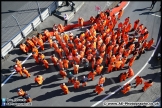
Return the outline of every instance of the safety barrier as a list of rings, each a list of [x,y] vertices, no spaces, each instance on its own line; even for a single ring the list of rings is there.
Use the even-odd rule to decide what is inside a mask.
[[[41,22],[41,17],[43,21],[50,15],[51,15],[52,12],[56,9],[57,9],[58,5],[58,2],[56,1],[54,1],[51,5],[47,7],[47,9],[42,12],[41,15],[38,16],[25,27],[22,29],[22,34],[21,32],[16,35],[7,42],[9,43],[7,43],[1,47],[1,57],[4,58],[5,58],[6,55],[15,47],[31,32],[35,29],[36,29],[36,28]]]

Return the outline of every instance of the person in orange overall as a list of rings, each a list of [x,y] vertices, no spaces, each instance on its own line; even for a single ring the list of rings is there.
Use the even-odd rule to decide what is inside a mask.
[[[64,94],[68,94],[69,93],[69,89],[68,88],[65,84],[66,83],[62,83],[60,86],[64,93]]]
[[[116,54],[119,48],[119,46],[120,45],[116,44],[113,49],[113,54]]]
[[[55,55],[54,53],[52,56],[51,54],[51,59],[55,67],[57,65],[58,59]]]
[[[44,65],[47,69],[49,68],[49,64],[47,60],[43,59],[42,61]]]
[[[128,73],[124,72],[125,73],[121,73],[120,76],[120,82],[125,81],[127,79],[128,75]]]
[[[123,56],[126,57],[127,57],[131,54],[131,50],[129,48],[127,49],[123,52]]]
[[[141,35],[145,35],[143,34],[146,33],[148,31],[147,28],[148,27],[144,27],[141,32]]]
[[[76,64],[76,61],[74,65],[73,63],[74,73],[74,74],[78,74],[79,69],[79,65]]]
[[[111,63],[109,63],[108,66],[108,72],[107,70],[108,73],[112,72],[115,66],[113,62]]]
[[[74,56],[74,60],[79,66],[81,58],[81,57],[77,52],[76,55]]]
[[[59,45],[59,47],[56,51],[59,55],[60,58],[62,58],[62,53],[63,51],[61,47]]]
[[[84,54],[89,55],[87,54],[92,53],[92,49],[87,46],[86,53]]]
[[[90,51],[87,55],[87,59],[90,63],[92,61],[93,55]]]
[[[97,65],[96,68],[96,72],[99,76],[101,74],[103,67],[102,65]]]
[[[56,41],[54,41],[53,44],[54,50],[57,50],[58,49],[58,45]]]
[[[80,42],[80,37],[79,39],[77,35],[74,40],[74,43],[75,45],[78,44],[79,40]]]
[[[118,30],[121,31],[123,26],[122,22],[121,21],[118,25]]]
[[[142,23],[141,25],[139,25],[136,31],[134,32],[138,34],[142,32],[140,31],[142,31],[144,27]]]
[[[39,63],[39,57],[37,53],[33,52],[32,53],[34,60],[35,58],[36,63]]]
[[[132,56],[130,59],[128,66],[130,66],[130,68],[133,64],[136,58],[136,56]]]
[[[103,59],[105,55],[105,51],[101,51],[103,52],[100,52],[100,55]]]
[[[38,54],[38,50],[36,46],[32,48],[32,52],[36,53],[37,54]]]
[[[50,48],[52,48],[53,44],[52,38],[48,38],[48,41],[50,45]]]
[[[36,47],[38,45],[38,41],[37,43],[38,39],[34,34],[31,40],[32,40],[32,41],[35,45]]]
[[[111,55],[113,56],[110,58],[110,63],[114,63],[116,60],[116,59],[115,55]]]
[[[94,23],[95,19],[95,17],[93,16],[90,17],[90,22],[93,23]]]
[[[69,65],[72,65],[73,67],[73,62],[74,58],[72,54],[73,53],[69,53],[69,55],[67,57],[69,61]]]
[[[69,54],[69,49],[67,45],[65,45],[67,46],[63,48],[63,51],[65,52],[66,58]]]
[[[147,44],[148,44],[147,40],[145,40],[141,43],[143,43],[142,46],[142,47],[146,49],[147,48]]]
[[[132,51],[130,52],[134,51],[135,47],[135,43],[133,42],[129,47],[129,49]]]
[[[95,47],[92,51],[93,58],[96,58],[97,54],[97,52],[98,52],[96,48]]]
[[[138,24],[139,26],[140,20],[138,18],[134,23],[134,25],[133,30],[137,30]]]
[[[63,50],[66,46],[66,44],[64,40],[63,39],[61,43],[61,40],[59,44],[61,45],[61,46]]]
[[[128,73],[128,78],[132,77],[133,75],[134,77],[134,72],[132,68],[130,66],[127,73]]]
[[[80,82],[77,77],[76,77],[73,84],[74,84],[74,89],[78,89],[80,86]]]
[[[102,52],[106,50],[106,46],[103,42],[102,44],[99,50],[101,51],[99,52]]]
[[[39,36],[38,41],[38,43],[42,50],[44,50],[44,45],[43,41]]]
[[[102,83],[102,86],[105,82],[105,78],[102,74],[100,78],[99,77],[98,85],[101,85]]]
[[[58,26],[58,30],[60,33],[64,32],[64,28],[62,24],[59,24]]]
[[[144,80],[141,76],[137,76],[135,79],[136,87],[135,85],[135,89],[137,86],[142,84]]]
[[[82,87],[88,86],[87,85],[88,78],[84,76],[83,77],[80,82],[81,84],[82,82]]]
[[[123,54],[125,49],[123,45],[120,49],[120,46],[119,49],[118,53]]]
[[[44,54],[40,53],[38,53],[40,61],[43,62],[41,61],[45,58]]]
[[[74,37],[74,34],[71,32],[69,32],[69,39],[72,41]]]
[[[69,35],[65,33],[64,32],[63,39],[66,43],[68,43],[69,37]]]
[[[26,55],[28,52],[27,48],[25,44],[21,43],[20,46],[20,48]]]
[[[66,71],[65,71],[63,67],[60,71],[60,74],[63,79],[65,79],[67,75]]]
[[[79,41],[76,45],[78,51],[80,51],[82,47],[82,43]]]
[[[121,66],[122,62],[122,60],[120,59],[116,61],[115,62],[115,70],[119,70]]]
[[[130,17],[126,17],[128,18],[125,18],[125,20],[123,24],[123,25],[127,26],[130,21]]]
[[[34,44],[29,37],[28,37],[26,41],[31,47],[32,47],[36,46]]]
[[[124,12],[123,8],[121,8],[118,15],[118,19],[119,21]]]
[[[63,65],[65,69],[68,69],[69,67],[69,60],[67,60],[64,56],[63,58]]]
[[[63,61],[60,59],[59,59],[57,64],[60,70],[61,69],[65,66],[63,66]]]
[[[51,36],[50,32],[46,29],[44,32],[44,33],[47,38],[47,39],[51,37]]]
[[[122,59],[121,69],[125,67],[124,66],[127,61],[127,57],[124,56]]]
[[[138,43],[142,42],[143,40],[143,35],[140,35],[138,38]]]
[[[88,79],[90,80],[91,79],[93,81],[95,77],[96,74],[98,74],[94,71],[96,70],[92,70],[88,75]]]
[[[71,39],[68,44],[70,52],[71,51],[74,49],[74,45]]]
[[[42,84],[44,80],[44,79],[41,75],[37,75],[35,78],[35,83],[39,84],[37,85],[42,85]]]
[[[129,83],[125,85],[121,91],[124,95],[125,94],[130,91],[131,87],[131,85]]]
[[[81,50],[79,54],[80,55],[80,59],[81,61],[84,57],[85,53]]]
[[[17,59],[16,60],[16,64],[17,66],[22,68],[22,62]]]
[[[18,96],[20,96],[24,97],[25,93],[25,91],[23,89],[19,88],[17,92]]]
[[[15,65],[14,70],[15,68],[16,72],[20,74],[21,76],[22,77],[23,77],[22,68],[17,65]]]
[[[22,71],[25,75],[26,73],[27,78],[31,76],[28,71],[25,67],[23,67]]]
[[[149,42],[148,40],[147,49],[149,50],[153,44],[154,43],[154,39],[152,38]]]
[[[153,84],[152,80],[148,80],[150,81],[145,81],[144,83],[144,87],[142,88],[143,92],[145,91],[153,85]]]
[[[104,42],[106,46],[108,45],[111,39],[110,35],[107,35]]]
[[[96,85],[95,90],[93,92],[97,93],[98,95],[103,91],[104,91],[103,85]]]
[[[126,32],[130,32],[130,31],[132,27],[131,23],[129,23],[126,27]]]
[[[83,41],[81,40],[85,39],[85,33],[81,33],[79,39],[80,37],[80,41]]]
[[[84,19],[81,17],[79,17],[78,22],[78,26],[81,28],[83,28]]]
[[[94,58],[93,56],[91,64],[93,70],[95,68],[96,60],[95,56]]]
[[[113,50],[114,45],[111,43],[108,44],[107,53],[111,51],[112,50]]]
[[[149,36],[149,32],[147,30],[144,34],[143,40],[147,40],[147,39]]]
[[[103,61],[103,58],[100,57],[102,56],[98,56],[96,63],[96,65],[101,65]]]

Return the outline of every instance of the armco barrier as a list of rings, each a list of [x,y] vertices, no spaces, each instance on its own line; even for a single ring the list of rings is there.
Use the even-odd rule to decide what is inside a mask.
[[[31,23],[28,25],[27,26],[23,31],[22,31],[24,36],[26,37],[29,33],[33,31],[33,29]]]
[[[16,35],[7,42],[9,43],[7,43],[1,47],[1,57],[4,58],[13,48],[17,46],[20,42],[21,41],[24,39],[21,33],[19,33]],[[38,16],[25,27],[22,29],[22,30],[24,37],[25,37],[38,26],[41,22],[40,15]],[[51,15],[52,12],[56,9],[57,9],[57,5],[58,7],[57,2],[59,1],[55,1],[49,6],[48,6],[46,10],[41,13],[41,18],[42,16],[43,21],[50,15]]]
[[[25,38],[23,38],[21,33],[20,33],[13,39],[12,40],[13,46],[16,47],[20,41],[21,41]]]
[[[49,9],[47,8],[41,15],[41,16],[43,20],[44,21],[49,15]]]
[[[1,50],[1,56],[4,58],[8,53],[9,52],[13,49],[13,44],[12,46],[11,40],[9,43],[4,46]]]

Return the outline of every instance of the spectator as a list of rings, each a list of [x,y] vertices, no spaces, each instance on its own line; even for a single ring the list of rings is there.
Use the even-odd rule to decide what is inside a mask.
[[[67,14],[65,14],[64,17],[64,22],[65,20],[64,26],[66,26],[68,22],[68,18],[69,19]]]

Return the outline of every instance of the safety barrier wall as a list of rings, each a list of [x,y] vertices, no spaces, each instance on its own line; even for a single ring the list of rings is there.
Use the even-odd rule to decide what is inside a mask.
[[[16,47],[20,41],[22,41],[24,39],[21,33],[20,33],[13,39],[11,40],[13,41],[11,41],[13,45],[13,47]]]
[[[31,32],[41,23],[41,17],[43,21],[50,15],[51,15],[52,12],[56,9],[57,9],[58,5],[58,1],[54,1],[50,6],[48,6],[46,10],[41,13],[42,14],[38,16],[25,27],[22,29],[22,34],[21,32],[16,35],[7,42],[9,43],[7,43],[1,47],[1,57],[3,58],[15,47]]]

